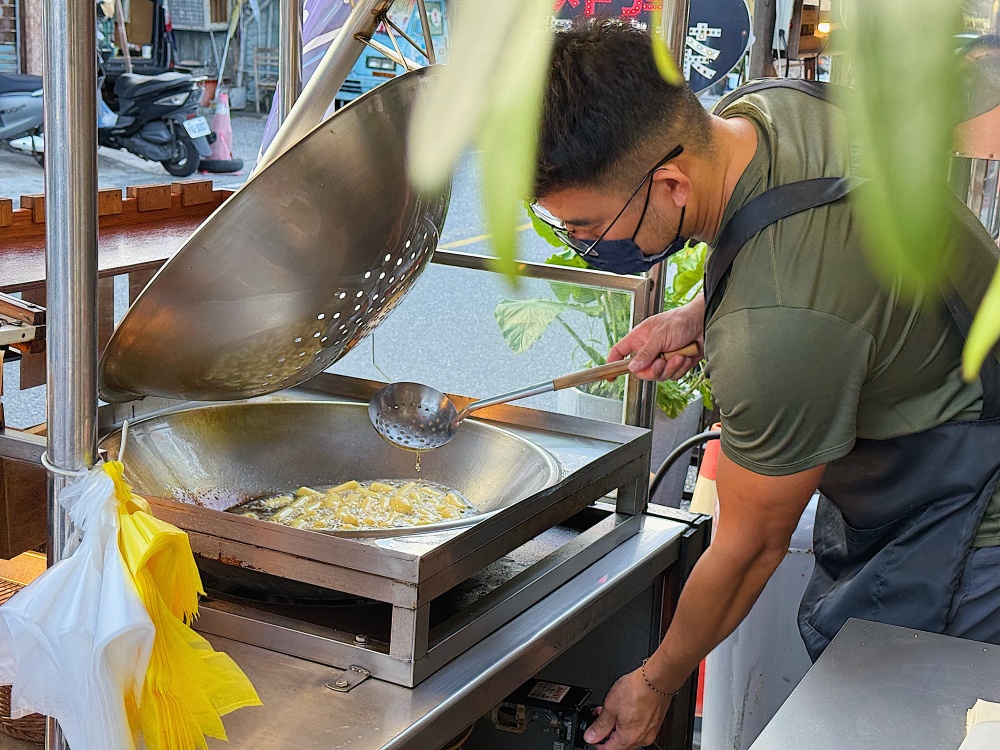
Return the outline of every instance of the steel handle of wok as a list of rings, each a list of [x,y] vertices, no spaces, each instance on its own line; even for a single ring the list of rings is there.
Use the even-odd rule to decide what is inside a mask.
[[[554,391],[558,391],[577,386],[614,378],[628,373],[629,359],[582,370],[541,383],[494,397],[473,402],[458,413],[457,422],[464,420],[470,413],[484,408]],[[697,344],[690,344],[682,349],[662,354],[661,358],[668,359],[674,356],[696,356],[701,352]]]

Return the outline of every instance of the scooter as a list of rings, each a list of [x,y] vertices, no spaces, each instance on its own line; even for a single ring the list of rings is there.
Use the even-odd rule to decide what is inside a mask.
[[[41,129],[43,121],[42,77],[26,75],[0,74],[0,142],[11,148],[30,153],[41,163],[42,155]]]
[[[114,92],[119,102],[119,110],[113,122],[109,108],[99,119],[98,140],[100,145],[128,151],[150,161],[159,161],[170,175],[189,176],[198,169],[200,161],[211,156],[210,142],[214,137],[207,119],[197,114],[199,88],[196,79],[187,73],[167,72],[151,76],[124,73],[115,83]]]
[[[184,177],[195,173],[202,159],[211,156],[210,142],[215,138],[207,119],[197,115],[199,82],[189,74],[168,72],[152,76],[126,74],[119,77],[114,89],[120,105],[117,115],[99,99],[98,143],[103,146],[126,150],[149,161],[159,161],[170,174]],[[44,151],[42,79],[37,76],[0,74],[0,141],[14,149],[32,154],[42,164]]]

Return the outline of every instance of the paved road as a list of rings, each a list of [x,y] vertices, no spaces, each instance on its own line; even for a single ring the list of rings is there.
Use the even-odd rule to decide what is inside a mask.
[[[516,293],[502,280],[491,274],[431,266],[396,312],[373,336],[376,356],[373,362],[372,341],[366,341],[334,367],[335,371],[375,379],[385,379],[383,373],[396,380],[410,379],[453,392],[485,396],[555,376],[571,368],[572,341],[564,331],[552,328],[532,350],[516,358],[501,338],[492,312],[499,301]],[[460,247],[464,252],[490,253],[478,191],[478,179],[473,158],[466,158],[456,172],[451,206],[442,239],[443,246]],[[99,149],[99,183],[102,188],[161,182],[171,179],[158,164],[146,162],[128,153]],[[43,191],[43,172],[29,156],[0,151],[0,195],[14,197]],[[27,426],[45,420],[44,387],[18,392],[16,365],[7,365],[4,402],[8,420],[14,426]],[[265,121],[251,116],[234,116],[234,153],[251,164],[257,152]],[[543,261],[551,249],[530,231],[522,232],[522,258]],[[528,280],[517,294],[532,296],[549,296],[546,283]],[[235,186],[243,183],[245,175],[214,176],[217,185]],[[115,296],[118,317],[125,313],[125,284],[120,284]],[[554,397],[542,397],[535,404],[552,406]]]

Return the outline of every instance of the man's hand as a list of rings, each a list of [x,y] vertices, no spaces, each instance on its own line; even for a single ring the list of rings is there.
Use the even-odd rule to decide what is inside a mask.
[[[665,693],[680,688],[702,659],[735,629],[749,611],[775,569],[784,558],[792,534],[826,467],[820,466],[791,475],[774,477],[755,474],[733,462],[723,451],[719,459],[717,480],[720,502],[718,523],[712,544],[695,565],[682,593],[664,641],[645,665],[646,678]],[[600,750],[627,750],[651,743],[665,716],[669,701],[648,688],[640,671],[623,676],[610,691],[601,714],[584,738],[593,745],[606,739]]]
[[[593,725],[585,732],[584,741],[603,750],[631,750],[653,744],[670,704],[670,699],[657,694],[645,684],[641,671],[637,670],[624,676],[617,681],[608,694],[598,716]]]
[[[632,354],[629,370],[641,379],[659,381],[680,378],[700,361],[704,348],[704,296],[698,295],[690,304],[649,317],[641,322],[609,351],[608,362],[619,361]],[[659,355],[683,348],[692,343],[698,344],[701,355],[694,357],[675,356],[666,361]]]

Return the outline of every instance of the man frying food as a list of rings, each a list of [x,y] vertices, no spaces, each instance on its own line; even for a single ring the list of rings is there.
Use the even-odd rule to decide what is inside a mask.
[[[1000,644],[1000,361],[990,355],[977,381],[964,381],[959,360],[970,318],[997,264],[997,248],[972,214],[955,202],[950,279],[914,297],[878,280],[869,265],[851,198],[864,190],[840,108],[828,101],[822,84],[782,81],[750,83],[720,102],[711,116],[689,89],[669,85],[659,76],[647,35],[624,24],[600,22],[557,33],[544,108],[533,211],[594,268],[625,274],[645,272],[693,239],[711,245],[703,295],[684,307],[650,317],[611,348],[609,361],[632,357],[630,371],[646,380],[676,379],[696,364],[696,357],[659,357],[696,341],[703,350],[722,421],[722,453],[718,467],[719,518],[713,543],[694,568],[662,644],[644,664],[615,684],[585,740],[611,750],[639,747],[653,741],[673,696],[703,658],[741,623],[784,556],[801,513],[817,489],[822,493],[815,525],[816,568],[800,606],[798,624],[808,651],[815,660],[849,617],[856,617]]]

